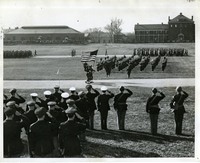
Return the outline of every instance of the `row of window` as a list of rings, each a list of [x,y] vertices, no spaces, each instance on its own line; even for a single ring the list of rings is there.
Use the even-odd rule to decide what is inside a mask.
[[[194,24],[170,24],[170,27],[178,27],[182,28],[186,27],[190,27]]]
[[[149,41],[159,41],[166,40],[169,38],[167,37],[162,37],[164,36],[157,37],[149,36],[151,37],[143,36],[136,36],[136,40],[142,41],[146,41],[144,40]]]
[[[48,39],[42,38],[38,38],[30,37],[28,38],[24,37],[19,38],[21,39],[21,41],[26,40],[30,40],[31,41],[39,39],[38,40],[40,39],[43,40],[55,40],[53,39],[49,37],[46,38]],[[73,40],[77,40],[76,39],[80,40],[84,38],[82,37],[76,37],[78,38],[73,37],[69,39]],[[12,38],[8,37],[5,38],[8,40],[12,40],[10,39],[15,40],[16,40],[16,38],[14,35]],[[56,37],[55,41],[56,39],[57,41],[62,40],[64,40],[59,37]]]
[[[169,32],[166,30],[164,31],[136,31],[136,34],[167,34]]]

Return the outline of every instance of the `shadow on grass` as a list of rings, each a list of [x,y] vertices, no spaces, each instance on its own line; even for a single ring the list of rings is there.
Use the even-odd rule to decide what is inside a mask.
[[[183,135],[185,134],[178,136],[166,135],[158,134],[154,136],[155,135],[151,135],[151,133],[145,132],[136,131],[128,130],[87,130],[86,134],[90,137],[102,139],[107,140],[112,140],[120,142],[127,140],[137,142],[144,140],[142,141],[149,141],[157,143],[163,144],[166,142],[174,142],[178,140],[185,141],[189,141],[194,142],[194,136],[192,135]]]
[[[98,144],[93,142],[85,142],[82,147],[82,152],[83,150],[84,157],[90,158],[94,157],[95,158],[125,158],[142,157],[161,157],[161,156],[157,154],[152,152],[150,153],[144,153],[132,150],[127,149],[122,147],[117,147],[109,145],[102,144]]]

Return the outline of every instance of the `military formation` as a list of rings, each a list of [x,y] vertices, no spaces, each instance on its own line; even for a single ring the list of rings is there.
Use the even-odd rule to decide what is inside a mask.
[[[67,91],[62,90],[59,85],[56,85],[53,92],[47,90],[43,92],[43,99],[36,93],[30,93],[31,100],[27,102],[24,97],[18,94],[18,91],[14,88],[9,90],[10,96],[4,94],[4,121],[3,126],[4,132],[4,157],[20,157],[26,146],[30,157],[38,158],[51,157],[83,157],[82,155],[81,142],[86,142],[86,130],[94,130],[95,110],[100,111],[101,129],[104,130],[108,130],[107,125],[108,112],[111,108],[110,101],[113,97],[113,107],[117,114],[118,124],[119,130],[125,130],[125,119],[127,108],[128,110],[127,100],[133,93],[131,90],[121,86],[118,94],[114,94],[105,86],[101,87],[100,92],[91,85],[87,84],[84,91],[77,92],[76,88],[72,87]],[[169,104],[174,114],[176,128],[175,126],[175,132],[178,136],[182,134],[182,126],[183,116],[185,112],[184,101],[188,96],[188,95],[180,86],[176,88],[176,93]],[[146,105],[146,112],[150,114],[151,135],[157,135],[158,117],[160,111],[159,102],[165,98],[165,94],[156,88],[152,88],[152,94],[148,99]],[[22,129],[23,127],[27,137],[27,142],[25,145],[21,139]],[[20,105],[26,102],[26,103],[26,107],[23,109]]]
[[[29,58],[35,55],[36,55],[36,50],[34,54],[33,55],[31,50],[24,50],[26,51],[21,50],[17,51],[19,50],[13,51],[15,50],[11,51],[5,50],[7,51],[3,51],[3,58]]]
[[[111,71],[115,69],[115,68],[119,71],[126,69],[127,74],[127,78],[130,78],[131,71],[137,66],[139,66],[140,71],[142,71],[146,68],[148,64],[151,64],[151,70],[154,71],[157,65],[161,62],[162,71],[164,71],[167,65],[167,63],[168,57],[175,56],[188,56],[188,51],[185,49],[181,48],[177,49],[163,48],[156,48],[158,49],[150,48],[138,48],[133,50],[133,55],[129,57],[126,57],[126,55],[119,57],[114,56],[110,58],[108,57],[110,56],[106,55],[105,58],[100,58],[100,59],[97,63],[96,67],[97,71],[101,71],[101,70],[105,69],[106,73],[106,76],[109,77],[111,73]]]

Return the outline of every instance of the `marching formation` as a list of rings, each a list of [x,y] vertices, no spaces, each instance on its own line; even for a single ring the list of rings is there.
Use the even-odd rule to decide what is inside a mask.
[[[86,91],[77,92],[76,88],[72,86],[69,90],[69,93],[63,90],[57,84],[54,88],[54,92],[48,91],[44,91],[44,99],[40,98],[37,93],[31,93],[30,95],[32,100],[26,103],[26,108],[23,108],[19,105],[27,101],[23,97],[18,94],[16,89],[10,89],[10,97],[4,94],[4,157],[19,157],[22,152],[24,147],[22,142],[21,135],[22,128],[24,128],[27,136],[27,144],[30,157],[40,158],[41,157],[81,157],[81,141],[86,141],[85,131],[87,129],[94,130],[94,120],[95,110],[100,111],[101,123],[101,130],[107,130],[107,124],[108,112],[111,108],[109,102],[111,98],[114,98],[114,108],[117,113],[119,130],[125,130],[125,117],[128,106],[126,100],[134,93],[130,90],[122,86],[119,89],[119,93],[115,95],[105,86],[101,86],[101,93],[88,84],[85,89]],[[188,95],[181,87],[177,87],[175,96],[174,96],[169,104],[174,114],[176,125],[175,133],[178,135],[182,134],[182,126],[183,116],[185,112],[185,109],[183,104]],[[152,92],[152,96],[149,97],[146,104],[146,112],[150,114],[151,130],[152,135],[157,135],[158,117],[160,110],[158,103],[165,97],[165,94],[153,87]]]
[[[13,51],[15,50],[11,51],[5,50],[7,51],[3,51],[3,58],[28,58],[33,56],[33,55],[31,50],[26,50],[28,51],[24,50],[26,51],[21,50],[17,51],[19,50]],[[35,54],[36,56],[36,52],[35,50]]]

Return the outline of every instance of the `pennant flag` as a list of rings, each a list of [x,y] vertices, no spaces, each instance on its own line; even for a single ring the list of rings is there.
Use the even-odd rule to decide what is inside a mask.
[[[59,74],[59,68],[57,72],[56,74]]]
[[[95,61],[97,54],[98,50],[94,50],[96,51],[84,52],[81,57],[81,62],[86,62]]]

